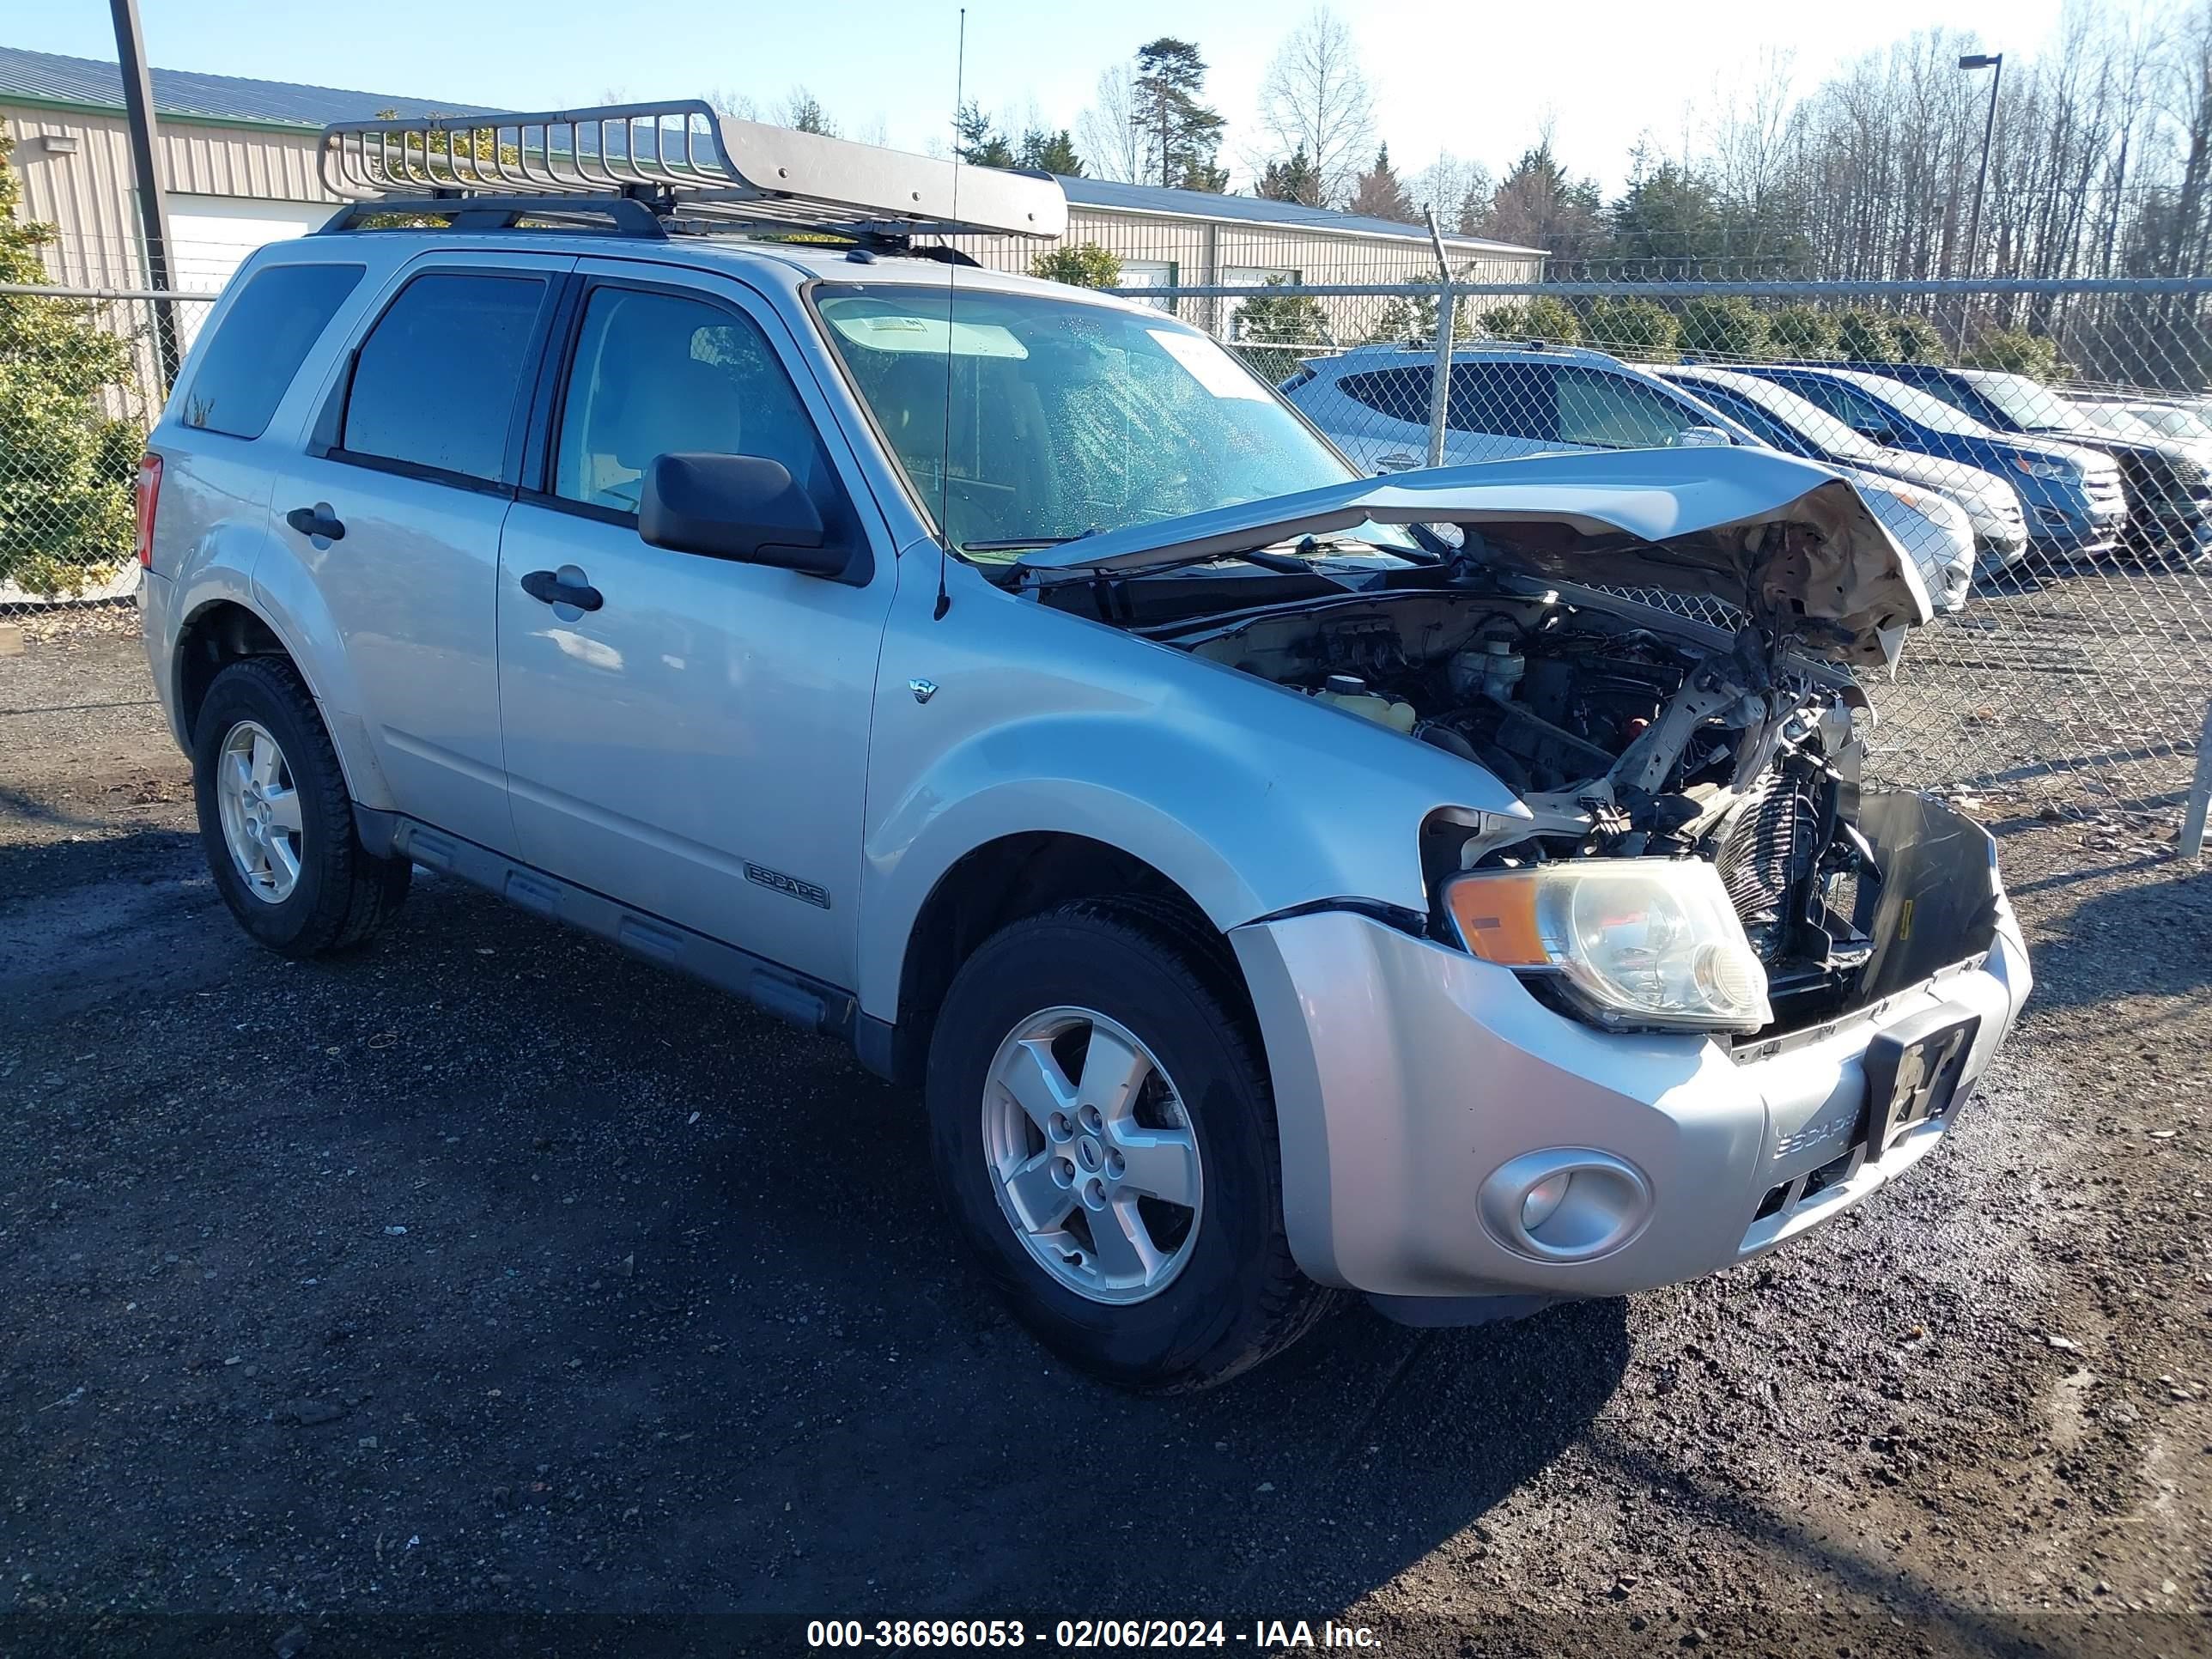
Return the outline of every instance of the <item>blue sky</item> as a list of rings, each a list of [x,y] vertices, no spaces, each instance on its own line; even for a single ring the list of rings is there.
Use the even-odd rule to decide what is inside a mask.
[[[267,0],[140,0],[152,60],[159,65],[524,108],[597,101],[608,91],[641,100],[727,88],[773,106],[798,82],[808,86],[847,131],[916,149],[945,133],[953,98],[957,3],[883,0],[654,0],[650,8],[611,8],[599,0],[526,0],[520,5],[456,5],[446,0],[379,0],[373,6],[276,5]],[[1522,0],[1338,0],[1381,98],[1382,135],[1408,172],[1447,149],[1498,168],[1520,152],[1547,118],[1569,164],[1617,187],[1628,149],[1646,131],[1669,148],[1764,48],[1789,52],[1802,86],[1861,52],[1931,24],[1979,32],[1990,46],[2029,54],[2056,22],[2061,0],[1850,0],[1850,3],[1777,4],[1774,0],[1580,0],[1565,6]],[[966,81],[970,97],[1019,121],[1032,102],[1052,125],[1074,125],[1103,67],[1161,33],[1197,40],[1211,65],[1210,92],[1231,124],[1227,155],[1242,185],[1255,138],[1251,119],[1266,63],[1305,6],[1258,7],[1248,0],[1121,0],[1100,5],[970,0]],[[45,0],[0,22],[6,44],[88,57],[113,57],[108,7],[100,0]]]

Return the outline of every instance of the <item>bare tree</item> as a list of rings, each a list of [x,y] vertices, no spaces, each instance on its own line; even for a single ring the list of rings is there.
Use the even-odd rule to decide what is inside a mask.
[[[748,94],[728,88],[716,88],[702,94],[702,100],[719,113],[744,121],[757,122],[762,119],[762,112],[757,100]]]
[[[1323,204],[1334,207],[1347,198],[1358,175],[1374,154],[1376,126],[1373,97],[1349,29],[1331,10],[1320,7],[1285,40],[1267,68],[1260,89],[1259,124],[1270,145],[1254,171],[1268,161],[1281,161],[1302,149],[1321,179]]]
[[[1096,177],[1118,182],[1143,182],[1146,169],[1147,149],[1133,62],[1121,61],[1100,73],[1093,105],[1083,112],[1079,124],[1082,155]]]
[[[1471,232],[1473,225],[1460,223],[1462,207],[1470,203],[1486,204],[1496,185],[1487,168],[1477,162],[1440,149],[1435,160],[1412,175],[1408,181],[1409,192],[1417,208],[1434,210],[1444,228]]]

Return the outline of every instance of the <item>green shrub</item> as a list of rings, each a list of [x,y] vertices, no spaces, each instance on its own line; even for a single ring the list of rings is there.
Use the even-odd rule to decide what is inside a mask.
[[[111,416],[102,398],[129,381],[131,363],[130,343],[100,327],[90,305],[17,294],[0,296],[0,580],[41,594],[77,593],[130,556],[134,535],[133,482],[143,434],[138,423]],[[0,126],[0,283],[37,284],[50,281],[38,250],[55,239],[52,227],[16,221],[20,187],[9,161],[13,142]]]
[[[1490,335],[1503,339],[1563,344],[1578,343],[1582,337],[1581,326],[1571,307],[1564,301],[1552,295],[1537,295],[1528,301],[1492,307],[1480,313],[1479,321]]]
[[[2047,337],[2022,330],[1985,329],[1961,358],[1966,367],[2021,374],[2040,381],[2055,378],[2064,365],[2057,343]]]
[[[1920,315],[1903,314],[1889,319],[1896,349],[1895,362],[1941,363],[1948,361],[1948,355],[1942,333],[1932,320]]]
[[[1849,361],[1881,362],[1896,360],[1897,337],[1887,318],[1879,313],[1862,308],[1847,310],[1838,317],[1838,346],[1844,357]]]
[[[1084,288],[1100,289],[1118,286],[1122,272],[1121,261],[1115,253],[1091,241],[1060,245],[1035,257],[1030,270],[1034,276]]]
[[[1808,305],[1797,305],[1780,309],[1770,319],[1770,346],[1775,356],[1785,360],[1820,361],[1838,356],[1839,329],[1836,317]]]
[[[1261,377],[1277,385],[1293,373],[1316,347],[1331,343],[1327,316],[1318,301],[1310,295],[1262,295],[1244,300],[1236,313],[1236,337],[1240,353]],[[1281,278],[1270,279],[1270,287],[1284,285]]]
[[[1749,300],[1736,296],[1691,300],[1682,307],[1679,316],[1683,350],[1709,356],[1752,360],[1767,355],[1769,348],[1769,319]]]
[[[1636,298],[1602,298],[1590,305],[1583,325],[1589,342],[1598,348],[1624,357],[1666,360],[1678,352],[1681,329],[1674,315],[1654,301]]]

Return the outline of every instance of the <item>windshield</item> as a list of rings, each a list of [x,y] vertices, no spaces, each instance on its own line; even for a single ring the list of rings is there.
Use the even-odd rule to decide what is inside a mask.
[[[1924,427],[1942,433],[1982,437],[1996,436],[1986,425],[1968,416],[1944,401],[1918,389],[1881,376],[1845,371],[1841,377]]]
[[[2075,410],[2090,426],[2116,435],[2140,438],[2173,434],[2162,431],[2145,416],[2111,404],[2075,404]]]
[[[1358,476],[1238,360],[1206,336],[1156,313],[1034,295],[898,283],[822,284],[814,294],[825,332],[931,517],[956,548],[980,560],[1010,562],[1023,551],[1105,531],[1344,482]],[[1401,550],[1419,545],[1407,532],[1374,527],[1358,537]]]
[[[1747,376],[1714,381],[1713,385],[1754,404],[1830,456],[1863,463],[1879,459],[1879,448],[1843,421],[1808,399],[1780,386]],[[1702,389],[1703,380],[1686,376],[1683,383],[1694,392]]]
[[[2191,411],[2175,407],[2148,405],[2128,410],[2132,417],[2159,434],[2195,441],[2212,436],[2212,426]]]
[[[2028,377],[2013,374],[1985,373],[1967,376],[1975,391],[2020,427],[2032,430],[2059,430],[2092,433],[2099,428],[2066,400]]]

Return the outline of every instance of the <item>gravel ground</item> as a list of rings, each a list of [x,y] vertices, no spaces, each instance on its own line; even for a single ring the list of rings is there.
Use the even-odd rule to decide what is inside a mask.
[[[1699,1284],[1474,1332],[1408,1332],[1355,1310],[1280,1363],[1206,1396],[1156,1402],[1112,1394],[1060,1370],[1003,1315],[954,1248],[932,1191],[917,1105],[826,1044],[447,881],[422,878],[398,923],[362,955],[296,966],[251,948],[211,890],[192,834],[188,770],[160,728],[135,639],[91,625],[37,637],[0,663],[0,1648],[98,1632],[97,1645],[214,1652],[244,1626],[69,1621],[137,1613],[254,1614],[335,1653],[368,1616],[479,1612],[549,1646],[601,1627],[529,1623],[544,1613],[1301,1618],[1367,1625],[1386,1652],[2203,1653],[2212,1479],[2211,878],[2175,866],[2164,815],[2051,822],[2051,792],[1979,798],[2002,838],[2041,981],[2022,1030],[1951,1140],[1869,1206],[1786,1254]]]

